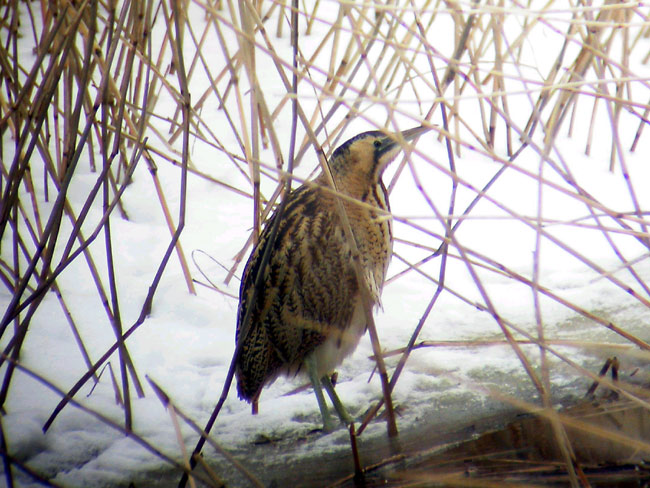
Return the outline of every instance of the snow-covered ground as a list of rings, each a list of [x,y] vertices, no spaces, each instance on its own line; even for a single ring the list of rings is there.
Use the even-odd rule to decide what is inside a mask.
[[[645,300],[650,299],[622,264],[604,234],[589,216],[589,208],[547,162],[542,164],[546,184],[539,186],[540,154],[531,148],[525,150],[457,229],[447,264],[445,286],[418,339],[433,341],[504,341],[500,325],[484,308],[492,308],[518,339],[538,335],[533,289],[506,273],[514,272],[531,280],[535,253],[539,264],[539,284],[564,302],[539,295],[545,339],[582,342],[578,345],[551,343],[548,359],[555,398],[577,394],[591,381],[561,359],[565,357],[595,372],[606,356],[620,355],[622,376],[649,359],[618,334],[579,314],[576,309],[587,311],[648,342],[650,310],[619,283],[630,287]],[[195,296],[188,293],[177,258],[171,259],[156,293],[151,314],[126,343],[146,392],[145,398],[132,398],[134,431],[164,453],[179,460],[181,451],[170,415],[147,383],[146,376],[163,388],[177,407],[203,427],[219,396],[233,351],[240,268],[227,286],[224,282],[229,266],[248,238],[252,224],[252,200],[190,173],[185,228],[180,240],[187,255],[195,258],[191,271],[195,279],[205,282],[199,268],[228,296],[199,285]],[[162,469],[164,462],[128,437],[73,405],[68,405],[45,434],[41,427],[62,397],[22,371],[17,371],[0,422],[11,454],[37,472],[64,486],[115,486]],[[496,402],[494,392],[540,404],[531,382],[513,348],[506,344],[426,347],[414,350],[394,390],[394,402],[400,406],[399,428],[406,431],[421,425],[481,416],[481,406]],[[343,429],[328,435],[310,434],[320,423],[320,415],[311,390],[287,396],[298,384],[280,379],[262,393],[257,417],[232,391],[212,432],[219,443],[241,455],[242,462],[256,472],[266,451],[249,447],[261,439],[283,440],[282,453],[270,447],[265,454],[276,459],[347,448],[347,432]],[[395,219],[396,255],[413,264],[431,254],[445,232],[436,214],[447,215],[451,189],[445,144],[433,132],[423,137],[390,193]],[[142,162],[123,198],[129,220],[113,216],[111,222],[122,321],[127,329],[135,321],[170,238],[150,174]],[[611,128],[603,105],[590,156],[583,155],[592,105],[585,98],[570,139],[563,128],[548,158],[560,166],[566,162],[575,182],[597,200],[594,212],[633,213],[631,192],[619,165],[610,173]],[[19,362],[66,391],[87,371],[55,294],[49,293],[33,318]],[[436,290],[440,257],[409,271],[403,261],[394,257],[383,294],[383,307],[375,316],[384,350],[404,348]],[[56,280],[78,325],[91,358],[98,359],[116,340],[85,263],[81,257]],[[368,337],[364,337],[355,353],[340,366],[337,391],[352,414],[358,417],[382,394]],[[647,127],[634,154],[628,151],[640,119],[624,111],[619,125],[629,179],[642,212],[650,209],[650,175]],[[453,213],[458,216],[503,163],[465,146],[454,162],[460,184]],[[221,181],[251,192],[250,186],[222,152],[194,142],[191,155],[193,165]],[[117,404],[109,370],[96,385],[88,381],[74,400],[120,424],[125,419],[122,407]],[[631,263],[643,282],[650,281],[649,250],[632,235],[623,233],[611,217],[601,219],[621,254]],[[528,51],[542,77],[557,55],[560,36],[550,28],[529,42],[546,42],[547,49]],[[178,207],[179,168],[160,162],[157,171],[174,215]],[[368,120],[386,120],[386,107],[368,104],[345,132],[345,138],[374,127]],[[70,194],[73,204],[81,204],[97,175],[80,163]],[[397,104],[399,125],[402,130],[417,124],[419,106],[406,96]],[[522,128],[537,96],[537,92],[511,100],[512,119]],[[316,21],[311,35],[300,38],[305,53],[315,49],[329,26]],[[215,133],[228,131],[221,113],[211,106],[201,114]],[[267,75],[265,89],[270,100],[280,101],[284,89],[273,75]],[[90,246],[102,277],[107,273],[102,238]],[[316,156],[310,149],[296,172],[305,179],[316,167]],[[449,32],[442,28],[429,41],[448,55],[454,50],[442,41]],[[522,349],[539,374],[540,348],[523,344]],[[638,56],[631,60],[633,73],[648,81],[650,72]],[[258,70],[266,74],[276,72],[268,57],[259,53]],[[385,423],[375,421],[362,436],[384,436]],[[11,239],[6,232],[2,244],[2,258],[10,263]],[[185,425],[182,429],[188,450],[193,448],[197,436]],[[501,263],[507,270],[505,275],[480,267],[489,262]],[[641,105],[648,100],[648,88],[642,82],[635,97]],[[199,29],[207,20],[194,8],[189,19]],[[289,134],[290,118],[278,118],[278,134]],[[163,97],[155,109],[166,114],[176,106]],[[536,217],[544,222],[540,248],[536,250]],[[278,48],[290,58],[289,38],[276,40]],[[11,160],[12,141],[5,136],[3,161]],[[262,181],[263,194],[270,195],[276,184],[268,178]],[[190,86],[197,99],[206,81],[197,76],[196,86]],[[208,459],[219,468],[224,462],[207,447]],[[0,303],[9,303],[12,294],[4,287],[0,289]],[[28,475],[13,471],[22,486],[31,486]],[[495,153],[505,160],[505,142],[500,137]],[[102,215],[99,201],[88,219],[96,222]],[[306,106],[315,96],[308,86],[302,86]],[[109,363],[119,379],[119,362],[116,354]],[[391,182],[400,160],[386,173],[385,182]],[[400,356],[390,356],[386,363],[391,371]],[[626,221],[636,231],[645,232],[633,218]],[[39,202],[44,215],[52,203]],[[269,149],[261,154],[273,166]],[[620,349],[588,343],[630,346]],[[419,181],[430,203],[415,184]],[[66,221],[61,233],[71,231]],[[439,114],[430,122],[441,124]],[[419,243],[420,249],[401,240]],[[288,149],[288,136],[280,144]]]

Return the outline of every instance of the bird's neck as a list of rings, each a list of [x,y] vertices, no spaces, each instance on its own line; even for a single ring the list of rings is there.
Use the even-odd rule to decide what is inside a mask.
[[[354,174],[348,174],[343,177],[332,176],[335,186],[335,190],[342,195],[377,207],[383,209],[388,209],[388,204],[384,186],[380,179],[375,181],[362,175]],[[330,187],[329,180],[323,173],[316,180],[318,184],[328,187]]]

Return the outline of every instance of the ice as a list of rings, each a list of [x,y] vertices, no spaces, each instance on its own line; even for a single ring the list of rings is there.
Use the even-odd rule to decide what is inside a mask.
[[[219,397],[233,353],[240,266],[229,284],[223,282],[252,227],[251,199],[189,173],[186,226],[181,238],[194,279],[206,283],[199,269],[225,293],[218,293],[196,284],[197,295],[189,295],[179,262],[173,255],[158,288],[150,315],[126,342],[146,394],[140,399],[131,385],[134,432],[179,463],[182,458],[172,419],[149,385],[147,377],[169,394],[175,406],[203,427]],[[62,397],[23,371],[16,372],[1,423],[11,455],[63,486],[118,486],[166,467],[160,458],[118,430],[69,404],[45,434],[41,427]],[[612,280],[633,281],[602,234],[564,223],[589,213],[565,179],[547,167],[543,176],[556,187],[544,186],[541,216],[557,225],[545,224],[538,279],[544,288],[586,311],[613,318],[628,331],[648,341],[647,324],[650,312]],[[504,342],[492,345],[423,347],[413,351],[394,391],[400,429],[407,431],[436,411],[444,411],[438,421],[473,415],[491,401],[489,389],[535,401],[536,397],[520,361],[510,346]],[[280,442],[293,457],[347,448],[347,431],[340,430],[326,436],[312,432],[320,426],[319,410],[310,389],[287,396],[299,383],[282,377],[262,393],[257,417],[232,389],[213,432],[218,442],[245,458],[262,438]],[[531,280],[536,240],[535,218],[538,214],[538,182],[525,173],[536,173],[540,155],[528,150],[516,161],[520,170],[509,171],[488,191],[492,202],[482,201],[454,236],[458,245],[498,263],[507,263],[508,270]],[[136,322],[151,282],[169,242],[169,233],[148,168],[142,160],[122,200],[129,219],[111,218],[122,324],[124,331]],[[445,232],[435,213],[446,214],[452,184],[445,172],[446,146],[433,138],[422,137],[416,148],[438,164],[414,155],[391,194],[396,237],[428,247],[425,251],[397,241],[394,251],[412,264],[427,256],[441,244],[439,239],[404,223],[405,218],[441,235]],[[502,329],[489,313],[475,307],[485,299],[466,264],[455,251],[448,261],[445,284],[454,293],[444,292],[423,327],[419,341],[503,341]],[[87,369],[55,294],[49,292],[33,318],[19,361],[66,393]],[[383,292],[383,306],[375,317],[384,350],[403,349],[436,289],[440,257],[419,268],[427,277],[411,271],[388,283]],[[575,141],[585,139],[581,133],[559,138],[555,147],[568,163],[574,179],[608,209],[627,213],[633,210],[629,188],[619,170],[608,172],[610,141],[598,141],[589,157]],[[116,340],[87,265],[81,257],[56,280],[74,315],[90,357],[97,360]],[[529,285],[475,266],[483,291],[500,316],[532,336],[538,335],[532,291]],[[366,335],[353,355],[340,367],[337,391],[355,417],[362,417],[367,407],[381,397],[380,377],[373,373],[372,347]],[[546,338],[626,343],[619,335],[586,319],[552,297],[540,297]],[[461,183],[454,213],[458,216],[500,166],[480,151],[466,148],[456,162]],[[96,386],[89,380],[74,397],[76,401],[123,426],[124,410],[115,400],[110,371],[120,384],[119,361],[116,353]],[[244,178],[219,150],[198,144],[192,148],[192,161],[205,173],[252,194]],[[647,149],[626,154],[627,169],[641,209],[649,208]],[[160,163],[157,173],[175,219],[179,200],[179,168]],[[69,195],[77,212],[96,176],[83,161]],[[587,382],[550,353],[553,384],[559,388]],[[557,352],[593,368],[604,353],[554,345]],[[643,257],[646,248],[627,235],[613,237],[623,256],[629,260]],[[383,107],[365,109],[346,135],[371,128],[364,119],[386,111]],[[277,87],[278,98],[284,93],[270,60],[263,57],[259,67]],[[296,172],[302,178],[308,177],[317,164],[311,149]],[[99,197],[83,229],[87,236],[102,217]],[[214,106],[210,108],[211,131],[219,131],[226,124]],[[324,27],[316,25],[314,34],[303,39],[307,52],[315,48]],[[198,435],[185,425],[181,429],[186,449],[191,451]],[[393,259],[388,275],[390,279],[408,268],[401,260]],[[536,345],[522,346],[536,368],[539,364],[539,351]],[[543,52],[531,48],[540,71],[550,68]],[[106,284],[105,253],[95,252],[97,268]],[[386,435],[380,421],[367,429],[367,437]],[[276,185],[268,177],[261,183],[264,196],[269,197]],[[644,279],[650,278],[650,267],[646,258],[636,268]],[[525,98],[513,116],[530,113],[531,101]],[[22,487],[34,484],[25,474],[15,473]],[[9,303],[11,297],[4,285],[0,290],[0,302]],[[273,166],[270,150],[262,150],[263,163]],[[634,135],[639,121],[620,125]],[[436,207],[432,208],[417,187],[419,182]],[[395,368],[399,355],[387,357],[388,368]],[[4,234],[2,252],[13,244]],[[52,203],[39,202],[45,215]],[[205,20],[193,9],[197,26]],[[197,97],[204,87],[197,77]],[[612,273],[604,278],[594,267]],[[288,121],[278,119],[288,134]],[[64,220],[62,233],[71,228]],[[5,135],[4,147],[13,144]],[[281,48],[289,53],[288,40]],[[104,245],[99,238],[92,248]],[[314,95],[304,87],[306,98]],[[495,150],[505,158],[503,148]]]

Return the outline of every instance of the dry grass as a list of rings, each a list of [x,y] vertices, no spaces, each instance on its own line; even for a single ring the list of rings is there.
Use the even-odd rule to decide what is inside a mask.
[[[650,86],[647,75],[649,23],[647,6],[609,0],[593,3],[488,1],[303,2],[292,23],[290,2],[128,0],[113,2],[60,0],[56,2],[0,2],[0,126],[2,159],[0,280],[12,296],[1,321],[0,408],[6,404],[16,367],[55,387],[20,363],[20,351],[33,318],[48,291],[54,292],[88,370],[62,398],[45,429],[112,357],[119,358],[114,384],[125,410],[123,423],[103,422],[137,439],[146,449],[159,452],[132,430],[131,396],[145,394],[127,338],[147,320],[162,274],[172,258],[181,264],[188,293],[195,293],[195,283],[181,243],[188,178],[197,178],[250,198],[255,227],[231,267],[228,280],[236,274],[289,178],[303,182],[314,168],[304,168],[318,157],[322,167],[349,127],[398,129],[421,124],[432,125],[447,149],[445,161],[413,149],[414,154],[449,183],[445,200],[435,196],[406,157],[387,186],[392,189],[400,176],[410,172],[428,208],[430,221],[398,215],[395,220],[423,238],[420,242],[401,239],[394,259],[405,264],[392,281],[416,272],[430,280],[435,292],[385,381],[384,398],[388,399],[411,353],[420,346],[417,336],[445,293],[490,314],[541,396],[573,486],[580,486],[563,418],[552,413],[548,359],[551,355],[574,368],[576,374],[596,378],[545,337],[543,300],[550,300],[614,332],[648,356],[647,337],[638,337],[540,281],[541,242],[550,242],[604,280],[633,297],[639,307],[650,307],[650,287],[643,275],[650,249],[648,213],[637,198],[648,183],[628,178],[628,158],[636,151],[647,151]],[[136,320],[121,316],[110,217],[129,218],[121,200],[138,165],[146,165],[170,234],[166,252],[154,273]],[[508,218],[536,234],[531,274],[491,257],[478,243],[469,247],[456,236],[466,223],[491,217],[474,212],[483,201],[491,203],[498,219]],[[77,325],[84,318],[71,308],[56,279],[77,261],[89,269],[116,342],[102,355],[90,355]],[[590,193],[558,148],[567,133],[588,154],[606,149],[611,172],[624,177],[631,209],[625,212]],[[486,275],[520,282],[533,292],[537,328],[533,334],[501,314],[485,284]],[[516,173],[538,185],[538,210],[531,216],[494,197],[489,190],[509,173]],[[557,228],[581,229],[605,238],[620,266],[608,269],[556,232]],[[481,189],[457,169],[457,160],[471,154],[500,164]],[[543,214],[543,200],[550,191],[583,205],[584,216],[565,221]],[[477,287],[470,297],[446,285],[447,268],[461,262]],[[88,165],[96,177],[73,202],[70,195],[80,165]],[[30,470],[9,455],[12,441],[0,436],[7,483],[12,485],[12,469]],[[178,167],[177,187],[171,189],[160,182],[157,167]],[[610,383],[621,395],[647,408],[646,400],[623,385]],[[192,160],[192,150],[211,150],[219,164]],[[399,253],[409,245],[421,251],[422,259],[411,263]],[[237,186],[217,176],[226,167],[246,183]],[[548,46],[531,46],[529,40],[541,30],[549,39]],[[551,50],[552,64],[537,62],[535,49]],[[447,45],[433,45],[428,40],[442,32],[449,36]],[[380,399],[356,434],[360,435],[381,407]],[[535,155],[538,164],[519,163],[524,150]],[[621,248],[632,240],[641,251],[632,256]],[[522,342],[540,346],[534,359]],[[190,467],[159,454],[182,471]],[[287,34],[292,32],[295,52],[287,47]],[[309,51],[299,39],[310,35]],[[198,10],[205,22],[193,25]],[[289,151],[285,138],[292,123]],[[217,256],[227,263],[233,256]]]

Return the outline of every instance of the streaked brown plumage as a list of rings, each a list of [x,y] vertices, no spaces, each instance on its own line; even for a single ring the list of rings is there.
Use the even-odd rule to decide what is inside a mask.
[[[366,329],[366,317],[358,282],[352,263],[352,250],[337,212],[336,197],[328,190],[326,176],[320,175],[313,185],[303,185],[289,194],[267,265],[261,270],[261,263],[277,214],[267,221],[258,243],[247,263],[241,284],[236,341],[241,344],[236,367],[239,397],[253,403],[254,413],[262,388],[283,374],[291,376],[304,372],[308,373],[317,395],[326,430],[332,428],[320,389],[319,379],[330,395],[343,421],[350,421],[329,383],[329,376],[345,357],[353,352]],[[330,168],[337,191],[341,194],[363,203],[341,199],[356,241],[365,280],[373,305],[378,303],[392,250],[392,233],[387,192],[381,179],[384,170],[401,149],[399,142],[411,140],[428,129],[419,127],[389,136],[377,131],[363,133],[349,140],[334,151],[330,161]],[[241,334],[244,319],[250,307],[250,327],[245,337]],[[265,273],[261,287],[255,292],[255,280],[259,272]]]

